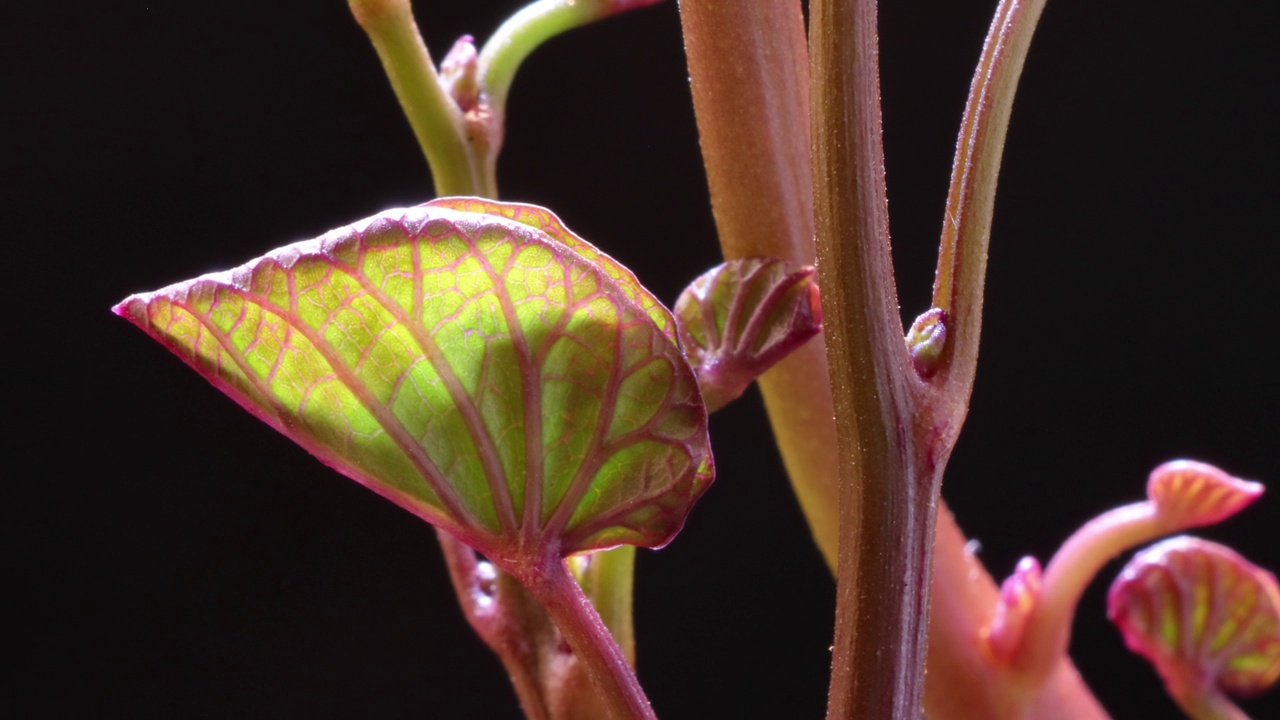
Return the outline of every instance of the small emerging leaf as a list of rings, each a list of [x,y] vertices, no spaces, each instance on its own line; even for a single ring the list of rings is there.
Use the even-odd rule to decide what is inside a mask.
[[[1238,479],[1209,464],[1188,460],[1176,460],[1159,465],[1150,475],[1147,488],[1148,498],[1154,503],[1161,518],[1171,525],[1181,528],[1195,527],[1218,523],[1237,513],[1262,495],[1264,488],[1262,484]]]
[[[1164,680],[1171,695],[1186,707],[1198,705],[1200,697],[1219,688],[1237,696],[1258,694],[1280,679],[1280,591],[1274,575],[1256,566],[1225,546],[1185,535],[1167,540],[1140,553],[1126,565],[1108,593],[1108,616],[1118,625],[1130,649],[1151,661]]]
[[[1031,613],[1039,601],[1042,591],[1042,570],[1039,562],[1034,557],[1028,556],[1020,560],[1012,574],[1001,584],[1000,595],[991,623],[983,634],[987,649],[994,658],[1003,661],[1012,658],[1022,639]]]
[[[675,306],[681,340],[695,367],[708,410],[716,410],[739,396],[750,383],[788,354],[802,345],[821,330],[821,311],[814,269],[778,259],[755,258],[725,262],[697,278],[681,295]]]
[[[905,339],[910,359],[918,374],[924,378],[929,378],[935,373],[940,362],[947,338],[947,313],[939,308],[932,308],[916,318]]]
[[[673,318],[624,268],[566,230],[546,209],[456,198],[416,208],[388,211],[313,240],[283,247],[240,267],[128,298],[114,309],[164,344],[241,405],[340,471],[455,535],[503,566],[623,544],[659,546],[669,541],[713,476],[704,409],[692,370],[673,338]]]
[[[454,44],[440,63],[439,77],[446,92],[464,114],[473,110],[479,104],[481,93],[477,76],[478,68],[478,53],[471,35],[463,35]]]

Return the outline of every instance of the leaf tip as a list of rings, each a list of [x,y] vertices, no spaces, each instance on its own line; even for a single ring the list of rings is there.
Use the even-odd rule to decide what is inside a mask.
[[[1180,459],[1162,464],[1153,470],[1149,477],[1147,494],[1160,516],[1168,522],[1184,528],[1215,524],[1235,515],[1260,497],[1265,489],[1262,484],[1236,478],[1210,464],[1190,460]]]
[[[111,312],[135,324],[140,326],[145,323],[145,312],[146,302],[141,295],[131,295],[118,303],[111,308]]]

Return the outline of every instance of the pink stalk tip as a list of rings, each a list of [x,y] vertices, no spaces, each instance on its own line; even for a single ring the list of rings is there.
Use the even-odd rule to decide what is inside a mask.
[[[1012,574],[1001,584],[1000,595],[991,623],[982,633],[985,646],[993,658],[1000,661],[1006,661],[1012,658],[1020,643],[1030,615],[1039,600],[1042,589],[1042,575],[1040,563],[1033,557],[1028,556],[1020,560]]]
[[[606,0],[600,16],[603,17],[657,4],[664,0]]]
[[[1188,460],[1175,460],[1163,464],[1154,469],[1150,475],[1147,487],[1147,494],[1162,521],[1180,529],[1215,524],[1237,513],[1262,495],[1264,488],[1263,484],[1238,479],[1209,464]]]

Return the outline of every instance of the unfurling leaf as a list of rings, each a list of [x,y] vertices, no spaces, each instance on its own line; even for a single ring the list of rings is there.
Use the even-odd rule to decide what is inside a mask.
[[[814,269],[778,259],[754,258],[723,263],[697,278],[681,295],[675,306],[681,339],[697,372],[703,395],[709,411],[718,409],[739,396],[751,382],[788,354],[802,345],[821,330],[821,313]]]
[[[1123,552],[1186,528],[1220,522],[1237,512],[1262,493],[1262,485],[1237,480],[1204,463],[1182,460],[1163,464],[1152,472],[1147,486],[1148,500],[1110,509],[1087,522],[1066,540],[1048,563],[1042,579],[1038,568],[1030,558],[1024,559],[1013,576],[1005,581],[993,618],[984,634],[987,648],[994,659],[1007,662],[1028,681],[1044,682],[1067,651],[1071,631],[1072,617],[1085,588],[1106,563]]]
[[[1154,469],[1150,475],[1146,493],[1163,521],[1179,528],[1187,528],[1215,524],[1237,513],[1262,495],[1264,488],[1262,484],[1238,479],[1209,464],[1188,460],[1175,460],[1163,464]]]
[[[540,208],[467,199],[447,199],[416,208],[391,210],[309,241],[286,246],[233,270],[206,276],[126,299],[115,308],[253,413],[341,472],[450,532],[506,568],[619,544],[662,546],[679,530],[689,509],[713,478],[704,407],[693,371],[677,345],[672,315],[621,266],[563,228],[556,216]]]
[[[1042,571],[1040,563],[1033,557],[1027,556],[1019,561],[1013,573],[1001,583],[1000,596],[990,624],[983,632],[983,639],[987,649],[996,660],[1005,661],[1012,658],[1022,639],[1031,613],[1039,601],[1042,591]]]
[[[478,52],[474,44],[474,38],[469,35],[462,35],[452,46],[441,62],[439,76],[446,93],[450,97],[461,112],[465,114],[471,111],[479,104],[481,92],[477,76],[478,68]]]
[[[1182,535],[1165,541],[1138,554],[1128,563],[1110,589],[1108,597],[1108,615],[1120,629],[1130,649],[1151,661],[1165,682],[1170,694],[1194,717],[1213,717],[1214,713],[1197,710],[1211,705],[1204,697],[1220,689],[1241,696],[1257,694],[1280,679],[1280,591],[1274,575],[1256,566],[1225,546]]]

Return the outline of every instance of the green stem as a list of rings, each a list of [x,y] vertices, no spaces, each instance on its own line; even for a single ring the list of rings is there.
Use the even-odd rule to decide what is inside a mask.
[[[589,556],[587,568],[583,578],[583,587],[605,624],[631,664],[635,665],[635,638],[633,618],[633,599],[635,547],[625,545],[612,549],[595,553]]]
[[[464,138],[462,114],[445,91],[414,20],[409,0],[348,0],[353,14],[374,45],[399,102],[429,163],[437,196],[470,194],[485,187],[481,164],[476,162]]]
[[[476,82],[480,92],[475,107],[467,108],[464,136],[471,147],[478,173],[488,185],[484,196],[496,196],[496,164],[503,138],[506,107],[509,91],[519,67],[534,50],[549,39],[566,31],[623,11],[652,4],[661,0],[538,0],[521,9],[505,21],[484,45],[476,61]]]
[[[503,112],[511,85],[518,68],[531,52],[547,40],[570,29],[584,25],[624,10],[655,3],[660,0],[538,0],[520,10],[505,21],[484,45],[479,57],[479,75],[482,87],[487,91],[489,101],[499,113]]]

